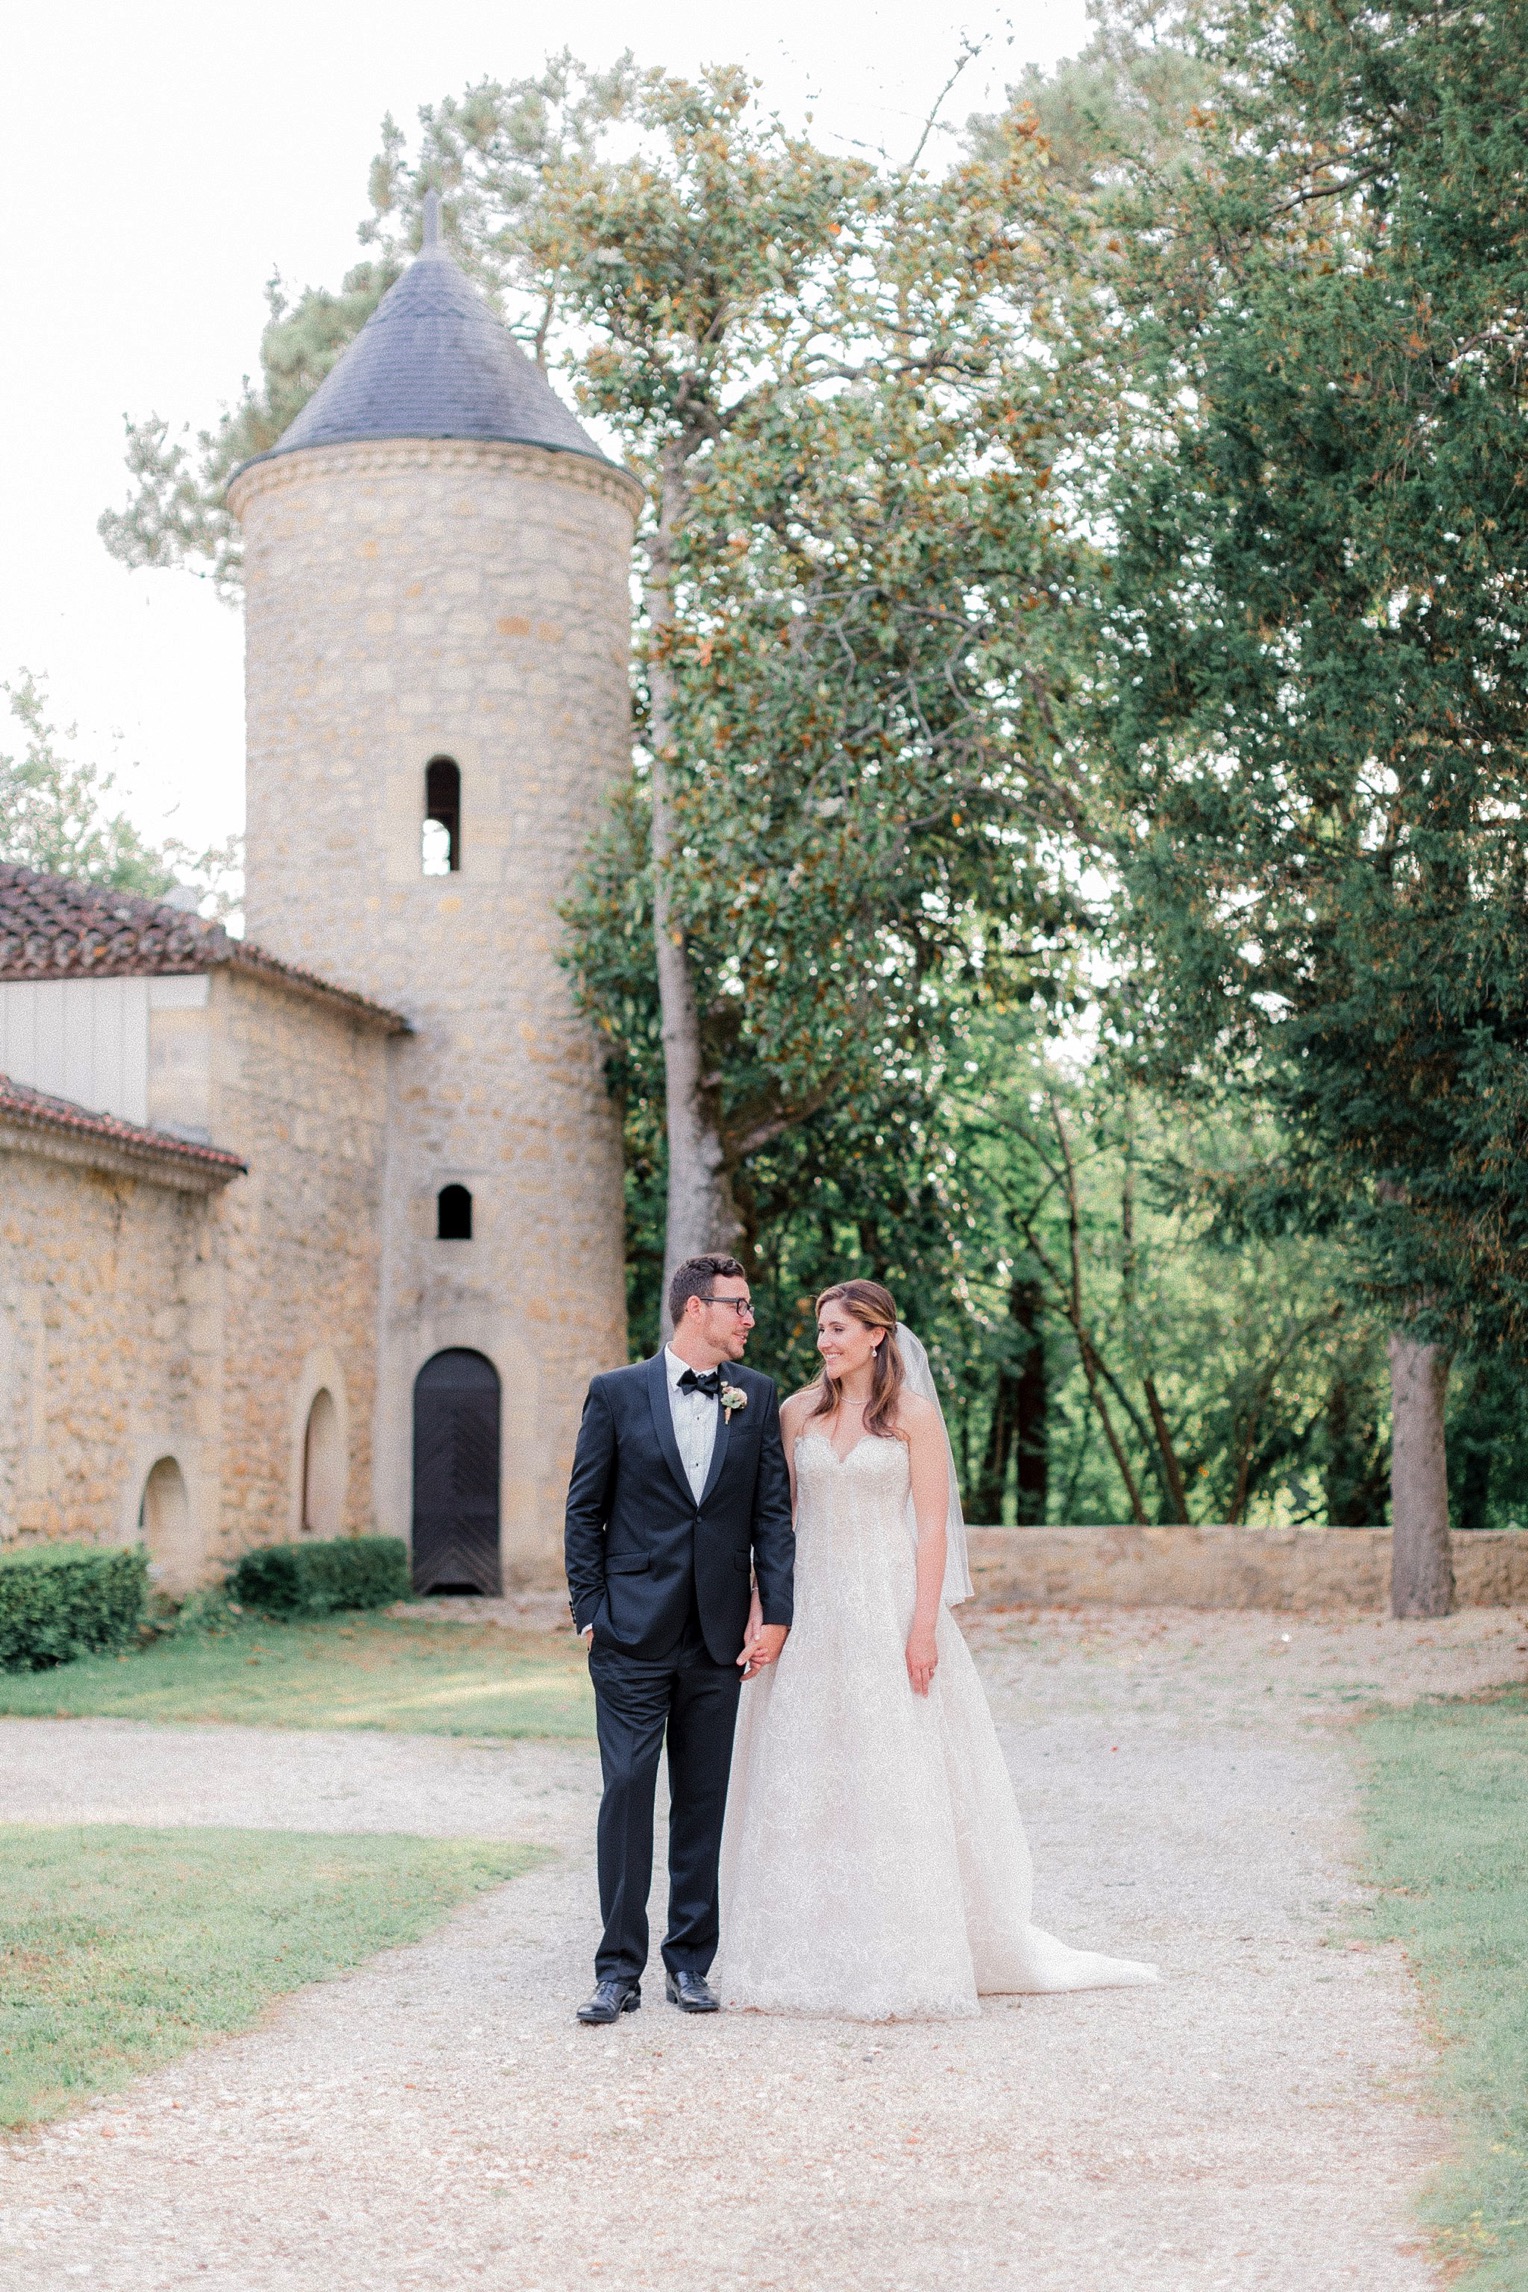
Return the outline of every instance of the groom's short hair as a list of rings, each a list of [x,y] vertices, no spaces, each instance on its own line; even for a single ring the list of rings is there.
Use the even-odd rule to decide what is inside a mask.
[[[687,1259],[676,1270],[669,1285],[668,1304],[671,1321],[676,1326],[683,1317],[687,1302],[691,1296],[705,1296],[715,1278],[746,1278],[744,1266],[734,1257],[726,1254],[704,1254]]]

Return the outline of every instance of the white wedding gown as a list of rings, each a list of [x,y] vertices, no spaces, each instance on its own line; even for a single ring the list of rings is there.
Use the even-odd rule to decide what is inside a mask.
[[[975,1665],[952,1615],[941,1605],[937,1629],[938,1669],[927,1699],[912,1692],[904,1655],[916,1598],[907,1450],[898,1439],[863,1437],[842,1461],[820,1431],[797,1440],[795,1623],[777,1664],[743,1688],[721,1853],[721,1945],[711,1981],[728,2005],[871,2019],[974,2016],[981,1993],[1049,1992],[1154,1981],[1153,1966],[1072,1949],[1031,1924],[1032,1867],[1012,1787]]]

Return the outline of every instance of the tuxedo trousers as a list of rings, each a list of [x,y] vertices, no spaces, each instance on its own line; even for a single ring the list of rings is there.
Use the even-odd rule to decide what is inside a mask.
[[[718,1663],[708,1652],[693,1619],[676,1649],[666,1658],[637,1658],[596,1637],[589,1653],[604,1790],[598,1821],[598,1871],[603,1933],[596,1959],[597,1978],[642,1976],[649,1953],[648,1903],[653,1869],[655,1791],[660,1755],[666,1742],[670,1788],[668,1918],[661,1956],[669,1971],[708,1972],[718,1941],[718,1864],[742,1672],[735,1663]]]

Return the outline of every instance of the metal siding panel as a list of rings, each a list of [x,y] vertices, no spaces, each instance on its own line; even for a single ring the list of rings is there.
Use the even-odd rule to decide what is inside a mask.
[[[26,1080],[36,1064],[36,1030],[37,986],[31,982],[0,983],[0,1071],[19,1081]]]
[[[141,978],[0,983],[0,1069],[15,1081],[94,1111],[142,1124],[147,1120],[148,1028],[149,982]]]
[[[84,1057],[81,1075],[80,1101],[102,1111],[119,1111],[125,1067],[121,1022],[123,1015],[122,998],[108,991],[122,983],[114,980],[90,983],[90,996],[80,998]]]
[[[127,978],[99,985],[113,985],[121,990],[115,1040],[118,1049],[120,1101],[110,1109],[140,1126],[147,1123],[149,981],[142,978]]]
[[[94,1111],[102,1110],[96,1090],[96,981],[68,982],[57,982],[59,1044],[56,1069],[63,1079],[52,1086],[67,1098]]]
[[[37,992],[35,1059],[39,1078],[34,1086],[67,1097],[66,1012],[64,981],[39,982]]]

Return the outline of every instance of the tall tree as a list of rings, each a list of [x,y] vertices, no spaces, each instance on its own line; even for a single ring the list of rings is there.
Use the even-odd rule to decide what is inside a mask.
[[[1519,2],[1475,12],[1414,0],[1380,11],[1329,0],[1237,0],[1213,25],[1222,91],[1194,130],[1200,151],[1170,190],[1144,174],[1114,207],[1097,279],[1120,315],[1122,404],[1142,410],[1117,439],[1105,489],[1120,543],[1101,618],[1113,667],[1111,744],[1128,827],[1119,852],[1140,954],[1134,1015],[1164,1074],[1241,1079],[1277,1107],[1288,1152],[1263,1186],[1266,1212],[1344,1236],[1355,1280],[1392,1323],[1394,1602],[1398,1613],[1437,1613],[1451,1602],[1443,1425],[1448,1352],[1461,1341],[1528,1349],[1528,944],[1523,927],[1528,688],[1522,675],[1528,499],[1521,481],[1528,245],[1524,195],[1528,12]]]
[[[1165,180],[1196,160],[1201,148],[1193,127],[1198,114],[1215,97],[1222,61],[1215,48],[1192,37],[1204,0],[1088,0],[1093,33],[1080,52],[1047,70],[1031,64],[1007,92],[1009,113],[1031,117],[1045,141],[1050,170],[1075,193],[1088,194],[1135,176]],[[1006,121],[978,117],[969,122],[968,137],[975,151],[990,151],[1006,131]]]
[[[1040,170],[1032,134],[1015,134],[1001,167],[961,169],[941,182],[830,175],[802,154],[780,176],[811,225],[810,259],[790,255],[768,207],[752,217],[735,203],[754,196],[742,89],[729,79],[707,94],[707,116],[726,111],[715,217],[662,215],[645,256],[608,182],[596,206],[641,277],[673,267],[662,301],[626,312],[620,262],[588,260],[586,322],[604,327],[612,346],[585,383],[612,421],[625,420],[654,487],[645,656],[655,919],[667,1065],[670,1261],[739,1232],[735,1179],[750,1155],[839,1092],[869,1090],[937,1026],[940,976],[1001,958],[1005,936],[981,925],[983,906],[1022,920],[1013,936],[1027,947],[1058,913],[1033,853],[1040,828],[1064,824],[1069,792],[1056,779],[1045,617],[1064,567],[1044,498],[1055,442],[1054,377],[1013,343],[1039,264],[1015,217]],[[703,242],[710,231],[740,237],[769,256],[754,305],[724,286]],[[580,960],[596,1007],[602,950],[586,937]]]
[[[618,430],[648,483],[651,509],[642,549],[654,948],[662,1021],[667,1119],[666,1273],[692,1253],[734,1246],[740,1234],[720,1116],[721,1081],[705,1055],[690,921],[677,878],[683,843],[676,779],[685,763],[677,679],[681,568],[721,537],[697,534],[695,464],[718,444],[756,421],[833,321],[843,258],[836,244],[852,223],[865,167],[838,162],[757,112],[745,74],[718,70],[694,85],[651,72],[639,77],[626,110],[642,141],[633,156],[575,155],[549,174],[546,199],[527,219],[527,242],[553,302],[595,338],[581,362],[582,396]]]

